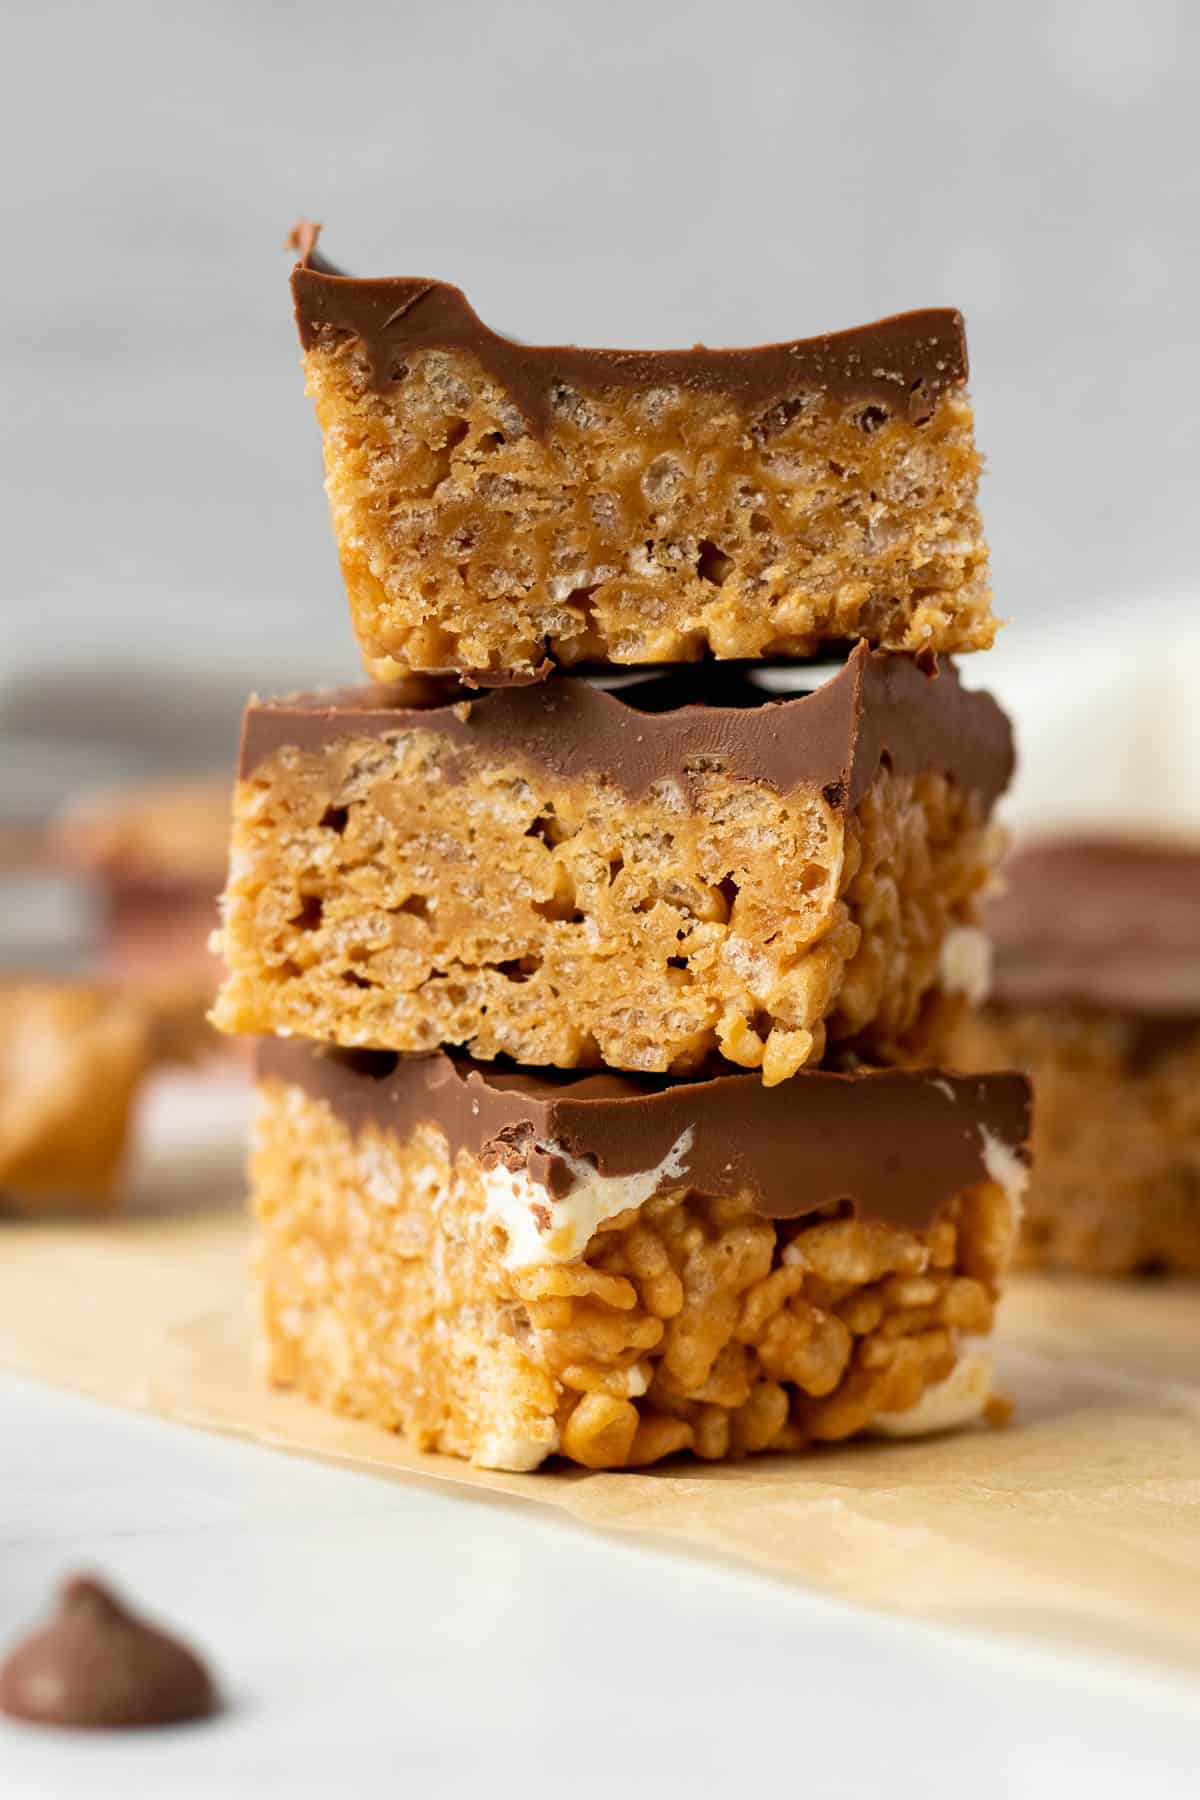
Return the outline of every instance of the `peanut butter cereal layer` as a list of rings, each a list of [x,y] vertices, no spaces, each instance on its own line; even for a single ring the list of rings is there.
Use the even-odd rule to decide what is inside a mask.
[[[322,432],[328,491],[355,630],[372,676],[388,680],[401,671],[459,672],[482,684],[538,680],[552,665],[677,663],[701,658],[809,658],[824,644],[857,639],[905,652],[986,650],[994,637],[986,549],[976,502],[978,475],[962,317],[950,309],[914,312],[829,336],[740,350],[645,352],[532,347],[506,339],[482,324],[459,289],[429,279],[352,280],[321,258],[312,227],[297,229],[293,290],[308,384]]]
[[[466,699],[407,686],[253,703],[247,714],[220,949],[230,972],[213,1014],[221,1029],[412,1052],[450,1045],[533,1065],[695,1073],[715,1056],[777,1084],[837,1045],[879,1060],[933,1059],[948,1023],[981,974],[975,904],[995,861],[991,807],[1012,771],[1010,728],[989,695],[962,690],[955,673],[859,647],[839,673],[809,694],[774,700],[743,672],[663,674],[614,692],[568,676]]]
[[[1034,1133],[1035,1175],[1027,1200],[1022,1250],[1026,1259],[1104,1276],[1163,1271],[1200,1275],[1200,855],[1190,850],[1148,843],[1065,840],[1033,846],[1008,863],[1005,894],[988,910],[995,945],[993,998],[981,1015],[962,1019],[954,1047],[955,1061],[967,1069],[1020,1066],[1032,1077],[1037,1098]]]
[[[1028,1127],[1028,1084],[1017,1075],[964,1077],[931,1070],[802,1075],[781,1094],[749,1075],[678,1084],[615,1075],[541,1076],[433,1057],[409,1059],[274,1041],[259,1046],[260,1113],[252,1165],[262,1346],[270,1378],[328,1406],[403,1432],[418,1446],[467,1457],[487,1467],[530,1471],[556,1453],[592,1469],[643,1466],[683,1451],[711,1460],[841,1439],[865,1430],[907,1435],[963,1423],[989,1409],[990,1369],[972,1341],[987,1332],[1015,1233]]]

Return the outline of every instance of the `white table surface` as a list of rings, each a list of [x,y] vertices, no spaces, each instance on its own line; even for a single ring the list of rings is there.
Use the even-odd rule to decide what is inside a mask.
[[[210,1653],[227,1699],[221,1718],[204,1726],[98,1738],[0,1723],[0,1793],[4,1800],[154,1796],[362,1795],[387,1788],[422,1796],[687,1795],[758,1784],[823,1800],[844,1796],[1023,1796],[1194,1795],[1200,1783],[1200,1688],[1144,1672],[974,1639],[867,1614],[749,1574],[607,1540],[528,1510],[308,1463],[115,1410],[13,1378],[0,1377],[0,1630],[6,1642],[41,1609],[62,1574],[95,1567]]]

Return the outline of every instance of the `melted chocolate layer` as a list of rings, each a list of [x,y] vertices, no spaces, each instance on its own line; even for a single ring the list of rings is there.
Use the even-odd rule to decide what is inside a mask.
[[[935,1071],[881,1070],[851,1075],[808,1071],[768,1089],[755,1072],[687,1083],[608,1073],[514,1072],[445,1055],[401,1059],[389,1053],[336,1051],[294,1040],[263,1040],[258,1047],[257,1074],[292,1085],[325,1102],[353,1132],[371,1123],[404,1140],[423,1122],[445,1134],[452,1158],[462,1148],[488,1162],[521,1168],[558,1198],[569,1193],[577,1180],[565,1157],[592,1165],[603,1176],[627,1176],[656,1168],[689,1129],[694,1136],[683,1160],[683,1182],[710,1196],[750,1190],[762,1215],[779,1220],[803,1217],[846,1201],[857,1216],[923,1230],[953,1193],[987,1178],[984,1134],[1019,1153],[1030,1132],[1030,1088],[1019,1074],[964,1076]]]
[[[992,1002],[1007,1007],[1068,1006],[1162,1020],[1200,1019],[1200,851],[1158,844],[1066,838],[1031,847],[1011,859],[1004,870],[1008,889],[988,910],[987,923],[996,945]]]
[[[683,781],[697,765],[771,783],[782,794],[806,785],[822,789],[833,806],[856,806],[885,758],[899,774],[937,768],[991,804],[1010,781],[1015,759],[1009,722],[990,694],[962,689],[953,665],[922,662],[859,645],[839,672],[811,693],[774,699],[744,673],[713,664],[682,669],[611,692],[578,677],[551,677],[536,686],[502,689],[465,699],[463,689],[419,682],[252,701],[244,717],[240,768],[243,778],[282,746],[313,750],[353,737],[384,737],[418,727],[436,732],[465,749],[508,756],[568,779],[601,772],[634,797],[664,778]]]
[[[551,421],[551,395],[559,385],[587,393],[665,387],[726,395],[748,419],[790,397],[820,389],[842,400],[870,403],[918,424],[927,419],[940,392],[965,384],[968,371],[963,319],[955,309],[918,310],[834,334],[744,349],[694,349],[662,352],[528,346],[495,333],[480,320],[460,289],[438,280],[414,278],[360,279],[345,275],[316,251],[317,227],[299,226],[289,240],[301,255],[291,277],[300,342],[309,350],[329,332],[353,337],[363,345],[372,389],[382,392],[405,377],[405,355],[425,348],[469,353],[511,398],[534,433],[543,434]]]

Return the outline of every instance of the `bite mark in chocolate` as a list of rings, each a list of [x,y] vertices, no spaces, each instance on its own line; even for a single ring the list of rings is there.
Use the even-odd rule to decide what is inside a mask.
[[[371,388],[382,393],[405,375],[404,355],[418,349],[455,350],[471,354],[512,399],[532,432],[544,436],[552,421],[552,396],[556,385],[596,394],[607,390],[668,387],[726,395],[749,420],[791,398],[816,390],[866,403],[861,429],[870,433],[892,412],[919,426],[930,416],[934,399],[945,389],[964,385],[969,371],[961,313],[947,308],[908,312],[835,334],[741,349],[711,349],[701,344],[683,351],[639,351],[522,345],[491,330],[479,318],[460,289],[442,281],[423,278],[358,279],[342,273],[316,250],[318,226],[296,227],[290,242],[301,254],[291,277],[297,324],[303,348],[310,349],[330,332],[359,339],[367,360]]]
[[[216,1695],[210,1675],[198,1657],[182,1643],[130,1612],[104,1584],[89,1576],[77,1576],[64,1583],[58,1610],[48,1624],[17,1646],[0,1668],[0,1711],[27,1722],[71,1728],[108,1729],[163,1725],[204,1719],[216,1711]]]

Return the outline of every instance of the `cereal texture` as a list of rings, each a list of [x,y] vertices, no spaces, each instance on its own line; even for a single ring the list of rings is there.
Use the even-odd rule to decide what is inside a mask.
[[[323,436],[328,491],[353,622],[369,671],[384,680],[403,670],[460,670],[533,678],[546,662],[648,664],[719,658],[808,658],[824,643],[859,637],[891,650],[986,650],[994,636],[985,542],[975,500],[979,470],[970,405],[960,389],[943,392],[919,423],[876,404],[842,403],[821,392],[798,393],[754,418],[743,417],[728,397],[669,388],[582,394],[561,384],[550,397],[550,429],[533,434],[509,397],[465,351],[408,349],[401,376],[383,394],[373,391],[359,340],[330,331],[305,355],[307,379]]]
[[[992,1009],[961,1022],[954,1058],[963,1069],[1023,1068],[1034,1083],[1033,1176],[1026,1198],[1021,1253],[1024,1260],[1100,1275],[1123,1275],[1154,1271],[1200,1275],[1200,1022],[1184,1020],[1172,1025],[1150,1023],[1125,1015],[1060,1008]]]
[[[715,1056],[779,1082],[839,1044],[886,1062],[933,1056],[958,1003],[937,986],[947,930],[971,924],[998,847],[979,800],[937,772],[898,776],[883,765],[857,809],[845,814],[814,788],[781,795],[771,785],[698,769],[688,789],[666,780],[634,799],[600,777],[577,780],[481,753],[461,755],[438,734],[415,727],[387,740],[347,737],[317,750],[279,749],[239,785],[221,949],[230,973],[212,1016],[222,1029],[414,1052],[456,1044],[485,1059],[505,1054],[524,1064],[690,1073]]]
[[[264,1353],[270,1377],[324,1404],[404,1432],[418,1447],[451,1452],[490,1467],[531,1470],[555,1452],[592,1469],[642,1466],[680,1452],[717,1459],[840,1439],[869,1428],[955,1422],[937,1402],[964,1362],[962,1338],[988,1332],[1014,1229],[1011,1202],[989,1181],[957,1195],[923,1235],[845,1217],[778,1223],[756,1215],[747,1195],[707,1197],[680,1185],[604,1222],[577,1261],[509,1268],[505,1227],[487,1207],[487,1173],[463,1150],[451,1168],[444,1136],[423,1125],[405,1143],[369,1124],[355,1137],[323,1102],[273,1078],[264,1082],[252,1172],[258,1229],[257,1284]],[[965,1413],[985,1407],[988,1391],[975,1384]]]

